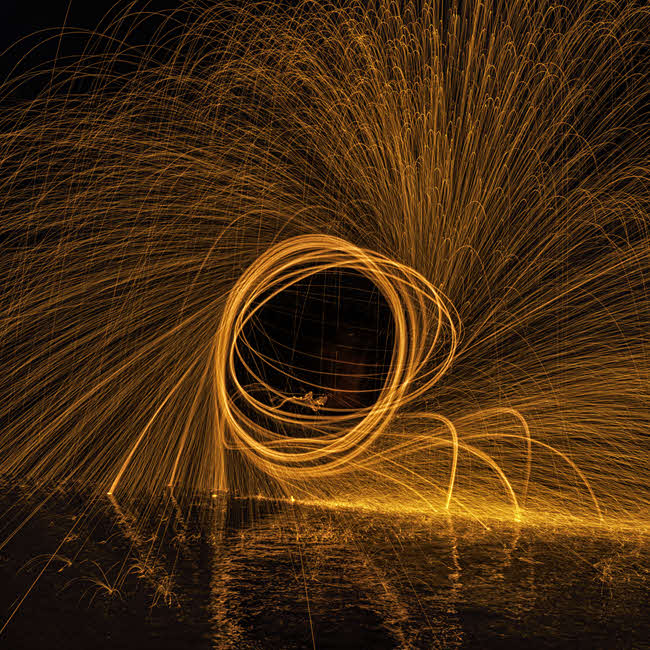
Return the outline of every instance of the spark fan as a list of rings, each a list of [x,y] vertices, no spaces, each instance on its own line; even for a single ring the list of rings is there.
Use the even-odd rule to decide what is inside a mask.
[[[575,519],[648,526],[649,396],[648,334],[650,330],[647,135],[649,14],[641,3],[584,2],[569,6],[547,2],[377,2],[236,5],[189,3],[163,16],[127,8],[104,31],[91,34],[85,55],[6,81],[1,126],[2,348],[0,472],[41,485],[76,483],[120,495],[152,494],[171,484],[195,493],[222,491],[416,512],[455,511],[478,517]],[[44,90],[35,100],[22,104],[10,101],[20,84],[43,78]],[[151,19],[161,22],[151,43],[138,44],[131,29]],[[357,311],[349,343],[336,338],[342,316]],[[306,303],[323,306],[320,319],[300,320]]]

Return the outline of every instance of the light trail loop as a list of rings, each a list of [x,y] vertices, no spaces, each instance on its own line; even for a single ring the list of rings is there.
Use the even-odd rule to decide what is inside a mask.
[[[457,328],[449,302],[431,283],[413,269],[339,238],[326,235],[306,235],[292,238],[271,247],[245,272],[230,292],[214,342],[214,380],[215,401],[220,420],[214,443],[222,447],[237,449],[254,465],[276,478],[294,480],[320,477],[357,468],[359,459],[389,425],[397,411],[432,387],[451,365],[458,339]],[[329,413],[297,414],[265,403],[247,391],[237,375],[237,361],[241,355],[242,333],[249,320],[272,298],[305,278],[334,269],[353,270],[363,275],[377,287],[389,305],[395,327],[395,341],[388,375],[376,403],[352,413]],[[303,437],[288,436],[281,433],[286,424],[302,426],[305,432]],[[244,412],[239,403],[246,404],[271,425],[262,425]],[[267,384],[268,393],[283,397],[278,391]]]

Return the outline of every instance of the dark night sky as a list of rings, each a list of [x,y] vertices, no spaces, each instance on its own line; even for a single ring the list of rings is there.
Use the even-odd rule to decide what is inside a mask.
[[[29,0],[3,0],[0,9],[0,46],[3,50],[22,37],[28,36],[39,30],[56,28],[61,26],[66,20],[66,14],[68,14],[68,25],[73,27],[90,28],[94,27],[105,13],[117,4],[114,0],[54,0],[50,2]],[[25,45],[20,45],[17,52],[11,52],[2,59],[10,58],[13,62],[25,49]],[[29,38],[29,45],[35,45],[42,37]],[[3,71],[7,70],[7,62],[3,60]]]
[[[0,38],[3,49],[18,38],[28,35],[37,30],[60,27],[66,20],[67,13],[67,25],[72,27],[87,28],[94,28],[105,14],[115,7],[126,6],[131,3],[124,0],[2,0],[0,8]],[[141,0],[138,4],[143,8],[148,7],[155,9],[172,8],[179,5],[178,0],[157,0],[148,2]]]
[[[127,6],[131,3],[124,0],[0,0],[0,50],[3,54],[0,58],[0,79],[4,80],[11,74],[14,67],[31,48],[38,45],[37,49],[20,69],[23,70],[41,66],[55,57],[59,45],[59,55],[78,55],[85,42],[84,38],[67,37],[60,46],[56,36],[62,25],[83,30],[94,30],[107,13],[114,13],[115,8]],[[142,0],[137,6],[154,10],[162,10],[179,6],[178,0],[160,0],[148,1]],[[20,95],[29,97],[38,90],[34,83],[20,90]],[[136,32],[136,37],[146,39],[146,34]]]

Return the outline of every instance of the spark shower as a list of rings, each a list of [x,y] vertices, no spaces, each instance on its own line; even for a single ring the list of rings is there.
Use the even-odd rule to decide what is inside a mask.
[[[0,131],[2,338],[0,473],[40,488],[74,484],[119,498],[158,494],[170,485],[191,494],[226,492],[391,512],[457,513],[483,522],[493,518],[648,529],[650,300],[646,284],[650,266],[647,112],[649,14],[643,3],[587,2],[376,2],[235,5],[189,2],[164,15],[128,5],[89,36],[84,55],[10,77],[4,84]],[[128,36],[153,18],[160,23],[154,39],[141,45]],[[10,101],[23,83],[43,83],[43,91],[29,102]],[[327,316],[303,319],[309,300]]]

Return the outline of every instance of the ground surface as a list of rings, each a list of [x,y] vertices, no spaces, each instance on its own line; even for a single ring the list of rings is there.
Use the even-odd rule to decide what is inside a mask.
[[[0,637],[1,649],[162,648],[356,648],[649,648],[650,624],[647,614],[650,554],[646,540],[632,535],[615,538],[590,533],[570,534],[545,529],[498,525],[488,530],[464,520],[448,517],[422,519],[398,518],[291,505],[284,506],[230,499],[188,512],[171,500],[150,519],[140,514],[137,505],[106,501],[96,504],[92,518],[79,517],[88,502],[78,493],[70,491],[54,495],[0,551],[0,613],[10,612],[40,574],[38,581]],[[25,492],[16,487],[5,491],[0,503],[4,537],[44,498],[35,493],[28,504]]]

